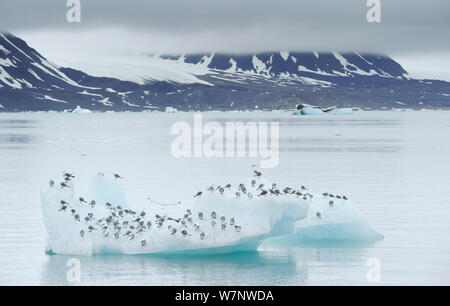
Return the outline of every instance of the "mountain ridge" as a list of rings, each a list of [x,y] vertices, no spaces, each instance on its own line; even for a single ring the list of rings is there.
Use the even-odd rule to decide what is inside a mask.
[[[99,111],[138,111],[158,109],[163,111],[168,105],[182,110],[280,109],[293,108],[298,102],[326,106],[332,105],[378,109],[393,107],[413,108],[434,107],[450,107],[450,83],[443,81],[413,79],[401,65],[387,56],[378,54],[305,52],[269,52],[242,54],[211,53],[149,56],[118,62],[92,63],[82,70],[77,67],[62,67],[52,63],[21,39],[9,33],[0,33],[0,111],[36,111],[73,109],[77,106]]]

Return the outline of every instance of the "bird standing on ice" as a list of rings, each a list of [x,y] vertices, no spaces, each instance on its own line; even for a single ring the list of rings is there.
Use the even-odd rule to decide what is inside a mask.
[[[262,196],[267,195],[268,192],[266,190],[262,190],[260,194],[257,196]]]

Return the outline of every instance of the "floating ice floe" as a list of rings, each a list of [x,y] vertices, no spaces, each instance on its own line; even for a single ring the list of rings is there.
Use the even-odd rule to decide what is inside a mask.
[[[362,217],[346,196],[329,194],[313,195],[303,185],[297,188],[277,186],[262,178],[260,172],[256,171],[254,177],[239,185],[227,184],[209,187],[205,190],[199,191],[190,200],[169,204],[158,203],[150,199],[149,208],[144,210],[135,210],[127,203],[121,177],[116,175],[109,178],[100,172],[94,179],[87,196],[82,196],[76,188],[76,178],[71,174],[65,173],[61,182],[50,181],[49,185],[41,189],[41,199],[44,221],[48,235],[47,252],[54,254],[88,255],[109,253],[120,254],[174,253],[206,254],[256,250],[267,238],[282,237],[289,240],[362,240],[375,241],[382,238]]]
[[[292,114],[295,115],[327,115],[331,114],[336,115],[352,115],[353,113],[353,109],[351,108],[337,108],[335,107],[323,108],[315,106],[307,105],[299,105],[298,109]]]
[[[84,113],[91,113],[93,112],[88,109],[84,109],[79,106],[78,106],[71,112],[74,113],[79,113],[77,114]]]
[[[166,113],[175,113],[179,111],[175,108],[168,106],[170,107],[166,107],[165,110]]]

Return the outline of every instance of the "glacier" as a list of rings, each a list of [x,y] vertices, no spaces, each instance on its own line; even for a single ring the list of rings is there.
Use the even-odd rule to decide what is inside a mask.
[[[41,205],[48,238],[46,250],[48,254],[84,255],[107,254],[215,254],[258,250],[263,243],[280,237],[288,245],[300,241],[330,241],[375,241],[384,238],[370,226],[348,198],[327,193],[313,196],[304,185],[297,189],[277,186],[264,178],[254,177],[247,179],[245,184],[238,186],[212,186],[190,199],[170,204],[165,204],[149,200],[154,204],[143,210],[134,210],[127,201],[122,181],[124,179],[99,173],[93,177],[89,189],[85,192],[77,189],[76,178],[70,174],[65,174],[61,183],[50,182],[50,184],[41,188]]]

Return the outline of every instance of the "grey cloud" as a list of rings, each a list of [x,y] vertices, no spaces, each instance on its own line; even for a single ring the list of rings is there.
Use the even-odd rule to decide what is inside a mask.
[[[140,39],[145,41],[136,43],[143,50],[147,48],[152,51],[175,49],[175,52],[186,52],[215,50],[228,52],[278,50],[313,50],[364,51],[390,53],[441,51],[450,51],[450,41],[448,37],[450,33],[450,2],[446,0],[382,0],[382,22],[378,24],[369,24],[365,19],[367,9],[365,0],[183,0],[132,0],[124,1],[102,0],[81,0],[82,8],[82,24],[68,24],[65,18],[67,9],[65,0],[42,0],[38,1],[18,0],[0,0],[0,29],[14,33],[35,33],[64,33],[65,37],[79,37],[85,32],[87,36],[100,30],[105,35],[97,39],[106,44],[108,39],[129,44]],[[128,38],[120,37],[117,33],[128,33]]]

